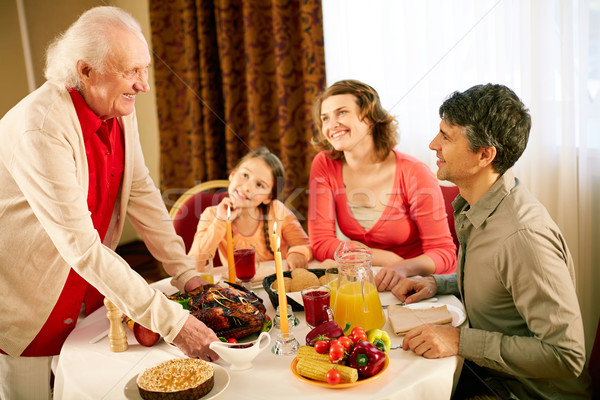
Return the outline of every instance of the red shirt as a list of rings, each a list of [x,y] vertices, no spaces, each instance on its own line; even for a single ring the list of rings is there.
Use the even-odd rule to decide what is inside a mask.
[[[334,258],[334,254],[341,241],[335,236],[335,224],[337,220],[341,232],[351,240],[360,242],[371,248],[391,251],[403,258],[413,258],[423,254],[431,258],[435,264],[435,274],[448,274],[456,271],[456,249],[451,235],[445,210],[445,204],[437,178],[425,164],[410,155],[393,150],[396,158],[394,185],[392,192],[386,198],[387,204],[382,214],[372,227],[365,231],[350,209],[343,179],[343,164],[341,160],[334,160],[329,157],[327,152],[321,152],[312,160],[310,176],[308,225],[309,235],[314,257],[318,260]]]
[[[102,241],[105,237],[112,215],[122,177],[124,165],[124,136],[116,118],[103,121],[91,110],[79,92],[73,88],[69,90],[82,129],[89,170],[89,184],[87,201],[93,223]],[[53,310],[39,333],[22,354],[22,356],[47,356],[59,354],[61,348],[69,333],[74,329],[81,308],[82,300],[86,305],[86,314],[90,313],[102,305],[103,297],[98,291],[71,269],[65,285]]]

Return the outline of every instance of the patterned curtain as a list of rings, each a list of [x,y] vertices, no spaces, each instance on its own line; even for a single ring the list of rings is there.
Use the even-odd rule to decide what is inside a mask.
[[[283,200],[302,218],[307,209],[307,192],[310,165],[315,152],[310,143],[313,132],[311,109],[315,96],[325,87],[325,71],[321,3],[316,0],[149,0],[161,149],[161,190],[175,194],[201,181],[226,178],[239,159],[251,149],[264,145],[281,158],[286,171],[286,187]]]

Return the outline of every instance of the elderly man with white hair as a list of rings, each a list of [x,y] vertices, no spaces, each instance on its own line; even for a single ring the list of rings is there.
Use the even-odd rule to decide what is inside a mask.
[[[59,354],[63,342],[74,327],[83,303],[88,313],[100,305],[104,295],[128,316],[174,343],[188,356],[214,361],[219,357],[207,346],[218,339],[212,330],[159,292],[153,289],[114,252],[122,232],[124,221],[128,217],[151,251],[173,278],[171,283],[181,290],[192,290],[206,283],[196,273],[193,261],[186,256],[183,241],[175,233],[160,194],[149,176],[141,150],[134,107],[136,95],[149,90],[148,71],[151,59],[147,43],[137,22],[126,12],[114,7],[97,7],[86,12],[48,48],[46,73],[47,82],[16,105],[0,121],[0,217],[2,221],[0,232],[0,291],[3,295],[0,310],[0,391],[1,399],[50,398],[50,368],[52,356]]]

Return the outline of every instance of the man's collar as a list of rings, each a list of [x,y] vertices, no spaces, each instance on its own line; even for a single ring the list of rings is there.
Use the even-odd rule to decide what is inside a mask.
[[[92,110],[87,104],[82,96],[76,88],[69,88],[68,91],[71,97],[80,123],[83,133],[84,140],[87,140],[91,136],[95,134],[102,124],[103,122]]]
[[[464,213],[476,229],[477,228],[482,225],[485,221],[495,210],[501,202],[517,184],[513,171],[510,169],[498,178],[498,179],[486,193],[473,205]]]

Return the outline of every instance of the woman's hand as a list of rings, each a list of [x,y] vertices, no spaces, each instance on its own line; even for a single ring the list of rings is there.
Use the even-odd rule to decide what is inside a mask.
[[[294,253],[289,253],[286,258],[287,264],[290,270],[296,269],[297,268],[301,268],[305,269],[308,268],[308,262],[304,254],[298,253],[292,252]]]
[[[220,220],[227,221],[227,210],[229,206],[230,211],[230,215],[229,220],[232,221],[236,219],[240,215],[241,209],[234,208],[234,203],[230,197],[224,197],[218,205],[216,211],[216,218]]]
[[[375,276],[375,284],[378,290],[378,291],[382,291],[391,290],[404,278],[406,278],[407,274],[405,269],[398,265],[391,267],[390,266],[382,268]]]
[[[375,283],[379,291],[391,290],[404,278],[417,275],[426,276],[435,273],[435,264],[431,257],[424,254],[406,260],[392,252],[393,256],[389,255],[389,251],[375,249],[373,254],[385,254],[390,261],[396,257],[400,260],[389,265],[384,262],[378,263],[374,256],[373,265],[383,265],[382,269],[375,277]]]

